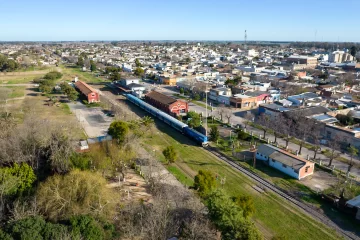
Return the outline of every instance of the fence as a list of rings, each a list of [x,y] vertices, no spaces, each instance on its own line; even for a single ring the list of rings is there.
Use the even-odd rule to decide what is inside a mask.
[[[113,140],[111,139],[113,138],[109,135],[105,135],[107,136],[100,136],[93,138],[88,138],[87,140],[88,144],[92,144],[100,142],[109,141]]]

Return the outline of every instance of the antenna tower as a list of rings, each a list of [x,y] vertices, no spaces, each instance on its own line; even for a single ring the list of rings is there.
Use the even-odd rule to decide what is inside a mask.
[[[247,32],[245,29],[244,42],[244,48],[246,51],[247,47]]]

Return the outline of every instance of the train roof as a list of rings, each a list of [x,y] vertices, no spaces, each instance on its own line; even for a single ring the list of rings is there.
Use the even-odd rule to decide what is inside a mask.
[[[167,119],[168,121],[172,121],[174,123],[178,125],[182,128],[187,127],[188,125],[180,121],[164,112],[143,101],[140,99],[130,94],[126,94],[127,98],[131,98],[132,99],[140,104],[141,104],[152,110],[162,117]]]

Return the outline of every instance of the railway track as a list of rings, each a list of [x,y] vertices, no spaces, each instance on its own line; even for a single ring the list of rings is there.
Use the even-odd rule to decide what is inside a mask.
[[[354,232],[347,231],[341,228],[335,223],[323,214],[319,212],[315,209],[304,203],[294,198],[283,191],[268,181],[264,179],[252,171],[243,167],[238,164],[234,162],[225,155],[217,151],[208,145],[205,149],[232,167],[241,172],[250,178],[263,186],[263,187],[268,189],[275,193],[284,199],[292,203],[314,218],[333,229],[344,237],[348,239],[356,240],[360,240],[360,237],[353,233]],[[111,104],[116,105],[120,105],[115,100],[110,98],[107,94],[101,93],[103,96],[109,100]]]
[[[313,217],[327,226],[331,227],[344,237],[348,239],[358,240],[360,237],[353,233],[354,232],[347,231],[341,228],[335,223],[323,214],[319,212],[315,209],[304,203],[294,198],[283,191],[271,183],[250,170],[243,167],[229,159],[227,156],[215,150],[211,147],[206,147],[205,149],[232,167],[244,174],[264,187],[270,190],[283,198],[288,201],[294,204]]]

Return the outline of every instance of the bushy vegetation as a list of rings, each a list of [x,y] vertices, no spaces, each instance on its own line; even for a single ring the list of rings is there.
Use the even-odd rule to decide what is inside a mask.
[[[60,223],[54,223],[47,221],[40,216],[35,216],[22,219],[6,224],[3,231],[0,230],[0,238],[9,240],[14,239],[32,240],[33,239],[55,240],[74,239],[88,239],[94,240],[111,239],[115,235],[114,226],[106,222],[99,221],[88,215],[77,215],[79,216],[74,216],[67,220]]]
[[[63,76],[60,72],[54,71],[47,73],[43,78],[39,79],[34,79],[34,80],[35,83],[39,83],[39,90],[44,93],[48,93],[47,94],[52,92],[56,84],[56,82],[55,81],[59,79]]]
[[[190,127],[195,128],[200,126],[201,125],[201,121],[200,114],[197,113],[193,111],[189,111],[187,114],[188,122],[187,122]]]
[[[15,60],[7,58],[7,57],[1,54],[0,55],[0,72],[10,72],[18,69],[19,67],[19,65]]]

